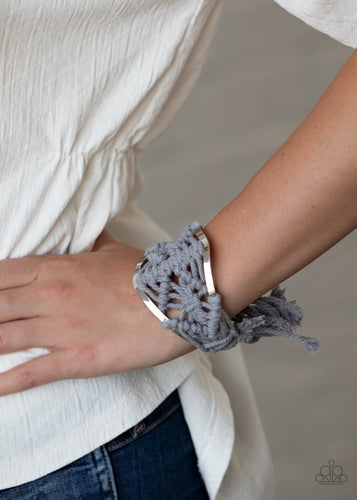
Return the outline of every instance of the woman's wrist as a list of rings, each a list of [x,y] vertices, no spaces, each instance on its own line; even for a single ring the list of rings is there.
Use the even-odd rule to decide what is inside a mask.
[[[306,266],[356,228],[357,224],[357,151],[355,138],[357,130],[357,93],[355,84],[357,71],[357,52],[355,51],[344,66],[308,116],[292,135],[253,177],[243,190],[203,228],[211,246],[212,273],[217,291],[221,294],[223,306],[229,315],[236,313],[253,301]]]
[[[133,276],[133,287],[150,311],[159,319],[162,326],[173,330],[178,336],[182,337],[204,352],[215,352],[232,348],[239,342],[254,343],[264,336],[283,336],[303,342],[305,350],[313,354],[318,352],[319,339],[298,335],[293,331],[300,325],[303,314],[300,308],[295,302],[288,302],[283,290],[278,286],[274,286],[269,297],[259,297],[241,311],[232,313],[226,303],[222,306],[221,294],[215,290],[210,270],[210,246],[202,227],[197,220],[186,226],[177,240],[158,242],[146,250],[143,258],[137,263]],[[173,318],[166,315],[175,305],[176,299],[180,300],[178,306],[180,313]]]

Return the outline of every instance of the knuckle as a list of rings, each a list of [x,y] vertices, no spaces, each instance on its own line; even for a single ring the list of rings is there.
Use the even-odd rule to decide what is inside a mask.
[[[33,372],[27,369],[20,369],[17,374],[20,386],[22,388],[26,389],[31,388],[36,386],[36,381]]]
[[[71,298],[72,296],[73,290],[73,286],[69,283],[65,283],[61,282],[63,283],[58,283],[54,285],[54,293],[61,298]]]
[[[65,314],[59,318],[58,323],[56,326],[61,329],[67,331],[74,331],[77,325],[77,322],[74,316],[70,314]]]
[[[63,299],[71,299],[73,294],[73,287],[70,283],[62,282],[55,282],[47,285],[39,289],[39,299],[54,299],[58,298]]]
[[[4,293],[1,298],[1,305],[4,310],[9,310],[12,308],[13,304],[13,299],[11,295],[12,294]]]
[[[61,276],[69,275],[70,276],[73,272],[73,260],[71,255],[47,255],[42,257],[40,267],[41,275],[46,279],[47,279],[54,275],[56,276],[60,275]]]
[[[7,333],[6,329],[3,324],[0,324],[0,349],[2,349],[6,346],[7,342]]]
[[[73,361],[75,365],[81,365],[84,363],[93,363],[96,357],[96,352],[94,347],[89,345],[83,345],[81,346],[76,348],[75,352],[73,354]]]
[[[45,273],[49,273],[50,274],[58,269],[58,265],[60,265],[60,262],[57,256],[58,255],[44,255],[40,261],[40,272],[41,274]]]

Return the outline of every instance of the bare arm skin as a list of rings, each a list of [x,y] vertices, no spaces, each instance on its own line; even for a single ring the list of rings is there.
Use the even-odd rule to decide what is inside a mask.
[[[221,294],[223,307],[232,317],[260,296],[307,265],[351,232],[357,227],[357,50],[355,50],[307,117],[291,136],[254,176],[242,191],[203,228],[210,242],[212,270],[216,291]],[[115,241],[105,229],[96,241],[93,250]],[[169,317],[177,316],[180,310],[173,310]]]
[[[216,291],[221,294],[223,307],[231,317],[262,295],[310,263],[357,227],[357,50],[355,50],[307,117],[290,137],[253,177],[243,190],[203,228],[210,243],[212,270]]]
[[[212,269],[216,290],[222,297],[222,305],[231,318],[256,299],[310,263],[357,227],[357,51],[354,51],[309,115],[285,143],[263,166],[240,193],[203,228],[211,246]],[[161,364],[193,351],[195,347],[189,342],[163,327],[134,291],[132,283],[133,272],[144,251],[115,240],[107,231],[102,231],[91,252],[66,255],[39,255],[13,259],[5,259],[0,262],[0,355],[35,347],[46,347],[50,352],[0,373],[0,397],[60,379],[94,377]],[[179,311],[172,310],[171,318]]]

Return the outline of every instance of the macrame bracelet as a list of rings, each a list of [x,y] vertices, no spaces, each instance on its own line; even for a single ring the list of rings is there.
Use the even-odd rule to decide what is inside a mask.
[[[297,335],[292,332],[296,326],[300,326],[303,314],[300,308],[294,301],[288,302],[284,295],[285,289],[281,289],[278,285],[273,288],[269,296],[261,297],[230,319],[228,315],[221,307],[221,296],[215,292],[210,263],[209,243],[199,222],[195,221],[186,226],[177,240],[159,242],[146,249],[143,258],[137,263],[133,277],[134,288],[145,304],[158,318],[162,326],[172,330],[204,352],[214,352],[233,348],[238,342],[253,343],[263,337],[282,336],[294,339],[303,343],[305,349],[313,355],[319,352],[319,339]],[[170,319],[165,314],[168,309],[180,309],[180,316]],[[179,283],[174,282],[174,275],[179,279]]]

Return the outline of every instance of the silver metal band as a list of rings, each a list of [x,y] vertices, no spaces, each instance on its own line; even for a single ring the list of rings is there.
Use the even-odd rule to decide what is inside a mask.
[[[195,228],[194,232],[198,239],[202,242],[204,247],[203,262],[204,273],[208,294],[214,298],[216,295],[213,279],[210,258],[210,249],[208,240],[201,228]],[[146,293],[137,286],[137,276],[141,268],[148,260],[145,255],[136,265],[133,276],[133,285],[135,290],[152,313],[161,321],[170,320],[156,305]],[[178,328],[171,328],[171,330],[180,335]]]

